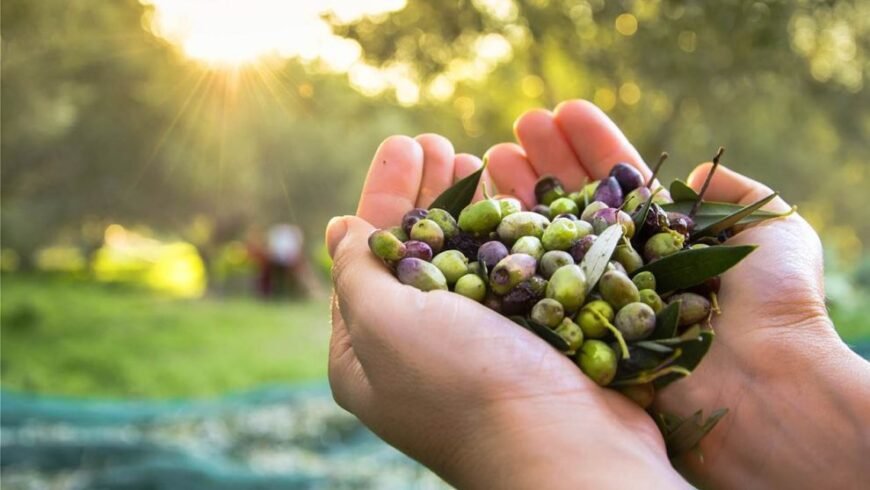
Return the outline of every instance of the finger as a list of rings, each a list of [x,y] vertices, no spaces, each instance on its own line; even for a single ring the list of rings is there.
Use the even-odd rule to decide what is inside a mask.
[[[477,171],[483,165],[481,160],[477,157],[473,155],[463,153],[456,156],[454,162],[454,172],[453,181],[455,182]],[[483,189],[486,188],[490,193],[494,192],[492,180],[488,170],[484,170],[480,180],[480,184],[475,192],[474,199],[476,201],[484,198]]]
[[[334,258],[337,246],[347,233],[347,216],[340,217],[334,217],[328,222],[325,233],[325,241],[330,258]]]
[[[773,192],[770,188],[756,181],[731,170],[720,164],[715,173],[704,196],[705,200],[735,203],[744,205],[753,203],[769,195]],[[688,183],[695,191],[700,191],[712,167],[712,163],[708,162],[700,165],[693,170],[688,179]],[[784,212],[792,209],[781,197],[776,197],[766,205],[765,209],[778,212]]]
[[[369,405],[372,395],[371,385],[359,360],[355,355],[348,330],[339,310],[337,299],[334,294],[331,302],[332,316],[332,332],[330,340],[328,364],[328,380],[336,403],[343,408],[357,415]]]
[[[423,173],[424,154],[423,149],[417,141],[407,136],[390,136],[379,146],[368,172],[360,200],[357,215],[377,227],[386,227],[399,223],[403,215],[416,205]]]
[[[536,202],[534,187],[538,177],[521,146],[511,143],[502,143],[492,147],[487,153],[489,173],[497,189],[501,193],[512,195],[521,200],[527,209],[533,206]]]
[[[399,283],[373,254],[369,251],[367,243],[368,237],[374,229],[370,224],[356,217],[348,216],[333,219],[327,229],[327,246],[333,258],[333,279],[342,315],[353,339],[355,327],[361,324],[360,319],[367,320],[380,317],[383,309],[378,301],[372,301],[372,298],[390,298],[390,302],[397,305],[409,300],[408,295],[415,290]],[[364,321],[372,324],[374,329],[381,328],[376,321]],[[362,355],[359,345],[355,345],[358,356]]]
[[[555,121],[566,137],[583,167],[593,179],[601,179],[607,176],[611,168],[617,163],[623,162],[631,165],[638,169],[647,180],[652,173],[638,153],[614,122],[602,111],[592,103],[584,100],[573,100],[561,103],[555,110]]]
[[[580,163],[567,139],[557,124],[552,113],[542,109],[537,109],[526,112],[515,122],[514,131],[528,158],[538,175],[549,175],[556,176],[570,190],[578,190],[590,178]]]
[[[435,134],[423,134],[415,138],[422,148],[424,155],[424,163],[419,195],[416,203],[417,207],[427,208],[437,196],[452,184],[454,175],[454,149],[450,141],[443,137]]]

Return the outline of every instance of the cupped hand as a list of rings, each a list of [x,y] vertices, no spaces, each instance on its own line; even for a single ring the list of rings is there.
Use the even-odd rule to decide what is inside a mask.
[[[355,217],[333,218],[327,229],[327,244],[334,261],[333,328],[329,360],[329,377],[335,400],[388,442],[420,461],[458,487],[527,488],[625,487],[655,481],[657,486],[685,484],[669,465],[658,429],[644,411],[617,393],[597,387],[567,358],[516,324],[470,299],[444,291],[423,292],[399,283],[367,247],[367,238],[374,228],[397,225],[405,212],[416,206],[426,207],[448,185],[478,169],[482,162],[469,155],[456,155],[449,141],[433,134],[414,138],[395,136],[383,142],[374,156]],[[523,167],[531,180],[533,170]],[[567,182],[578,185],[580,176]]]
[[[867,366],[840,341],[832,326],[825,309],[821,246],[816,233],[797,213],[749,228],[730,239],[729,244],[759,244],[758,250],[724,275],[718,300],[722,313],[713,319],[716,337],[707,356],[692,375],[665,388],[658,397],[657,408],[685,416],[701,408],[707,413],[724,406],[731,411],[701,443],[703,460],[691,454],[680,461],[681,470],[693,480],[706,486],[733,488],[787,485],[839,488],[859,481],[870,441],[870,373]],[[618,162],[630,163],[648,177],[652,173],[626,138],[596,106],[584,101],[568,101],[552,112],[537,110],[524,114],[514,126],[520,144],[500,144],[490,150],[490,175],[499,191],[519,195],[528,205],[534,202],[534,182],[545,173],[559,177],[569,190],[577,190],[585,179],[601,179]],[[720,165],[712,180],[704,199],[745,204],[756,201],[772,192],[765,186]],[[699,191],[711,167],[710,163],[699,166],[689,177],[689,184]],[[776,211],[789,211],[789,206],[778,197],[766,207]]]

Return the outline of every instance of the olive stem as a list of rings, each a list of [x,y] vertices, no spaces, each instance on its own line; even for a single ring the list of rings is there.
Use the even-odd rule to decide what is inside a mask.
[[[600,313],[596,311],[591,311],[614,335],[620,347],[621,354],[623,359],[630,359],[630,354],[626,343],[623,337],[621,332],[614,326]]]
[[[651,186],[657,176],[658,173],[664,162],[670,155],[666,152],[662,152],[652,174],[649,179],[646,185],[647,188],[651,188]]]
[[[710,293],[711,304],[712,306],[711,311],[716,313],[717,314],[721,314],[721,310],[718,303],[718,298],[717,293],[713,292]]]
[[[711,182],[713,175],[718,167],[721,157],[724,152],[724,147],[720,146],[712,161],[713,164],[698,195],[698,198],[695,202],[688,216],[693,219]]]
[[[486,182],[483,182],[479,185],[481,185],[481,189],[485,200],[487,200],[491,199],[491,198],[489,194],[489,190]]]

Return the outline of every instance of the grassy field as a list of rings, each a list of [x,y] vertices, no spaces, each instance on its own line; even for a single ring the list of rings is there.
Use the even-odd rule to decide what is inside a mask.
[[[279,383],[324,378],[329,332],[327,302],[266,302],[241,298],[208,298],[200,300],[177,300],[138,290],[65,279],[11,275],[3,275],[0,300],[2,333],[2,387],[33,392],[87,396],[155,397],[203,396],[270,383]]]
[[[177,300],[140,290],[66,279],[15,275],[3,275],[0,299],[2,334],[2,387],[32,392],[86,396],[137,397],[179,397],[204,396],[253,387],[266,383],[283,383],[324,378],[326,372],[326,359],[329,333],[327,302],[266,302],[242,298],[209,298],[198,300]],[[866,311],[835,311],[832,316],[846,341],[867,343],[870,337]]]

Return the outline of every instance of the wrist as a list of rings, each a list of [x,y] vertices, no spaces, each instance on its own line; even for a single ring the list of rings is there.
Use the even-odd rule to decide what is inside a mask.
[[[768,359],[763,368],[741,366],[742,379],[738,393],[729,394],[731,413],[721,421],[719,428],[702,441],[703,462],[690,455],[681,460],[693,475],[704,475],[697,483],[731,488],[774,487],[828,487],[837,488],[854,486],[866,473],[864,457],[870,450],[870,430],[866,414],[870,413],[870,364],[851,351],[835,333],[829,320],[826,316],[800,325],[792,325],[789,329],[799,335],[783,335],[769,340]]]
[[[487,420],[493,422],[489,428],[479,431],[477,441],[466,454],[457,453],[452,465],[444,477],[459,488],[619,488],[634,487],[689,488],[687,484],[671,466],[656,428],[642,413],[644,424],[629,424],[617,420],[606,403],[593,407],[585,396],[527,400],[517,403],[504,403],[489,410]]]

